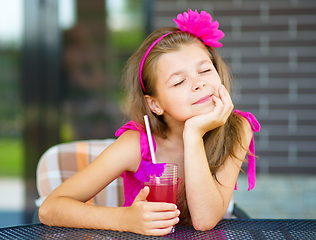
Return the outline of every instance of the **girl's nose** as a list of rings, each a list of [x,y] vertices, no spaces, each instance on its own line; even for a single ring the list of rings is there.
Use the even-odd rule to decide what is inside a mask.
[[[198,79],[195,83],[194,88],[193,86],[193,91],[197,91],[200,90],[206,86],[206,83],[200,79]]]

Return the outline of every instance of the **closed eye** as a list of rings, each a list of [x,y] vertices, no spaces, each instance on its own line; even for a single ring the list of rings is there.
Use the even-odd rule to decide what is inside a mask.
[[[186,80],[183,80],[179,82],[174,85],[175,87],[180,85]]]
[[[210,72],[211,70],[212,69],[207,69],[205,70],[204,70],[200,72],[201,74]]]

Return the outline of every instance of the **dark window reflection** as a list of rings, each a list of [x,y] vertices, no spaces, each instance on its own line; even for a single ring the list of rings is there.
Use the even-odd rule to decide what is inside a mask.
[[[0,4],[0,154],[0,177],[13,176],[21,176],[23,167],[22,160],[22,152],[23,148],[22,139],[22,109],[20,95],[20,80],[21,74],[20,70],[21,52],[23,29],[23,4],[21,0],[14,0],[12,1],[1,1]]]
[[[115,130],[123,123],[123,116],[120,104],[122,93],[120,89],[120,73],[126,61],[139,45],[143,38],[141,17],[142,19],[142,8],[141,1],[123,0],[93,1],[77,0],[74,5],[76,18],[73,26],[63,32],[63,57],[64,97],[62,119],[60,135],[62,141],[71,141],[81,139],[106,138],[114,137]]]

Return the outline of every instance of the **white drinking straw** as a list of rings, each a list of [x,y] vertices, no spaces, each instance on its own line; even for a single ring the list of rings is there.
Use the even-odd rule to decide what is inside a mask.
[[[155,164],[156,164],[156,160],[153,144],[151,131],[148,117],[147,115],[144,115],[145,124],[146,128],[147,135],[149,143],[150,150],[152,158],[152,162]],[[160,179],[157,177],[155,177],[156,182],[159,184],[160,184]]]
[[[152,159],[152,161],[155,165],[156,164],[156,160],[153,144],[151,131],[148,117],[149,116],[145,115],[144,116],[145,123],[147,135],[149,143],[150,150]]]

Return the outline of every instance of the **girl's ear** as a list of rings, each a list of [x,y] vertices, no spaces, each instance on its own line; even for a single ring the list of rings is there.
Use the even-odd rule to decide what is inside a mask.
[[[163,114],[163,110],[160,106],[157,99],[152,97],[148,95],[145,95],[145,97],[147,104],[151,111],[157,115],[161,115]]]

